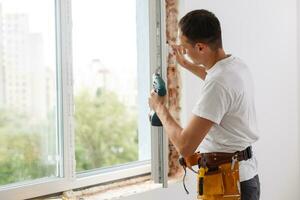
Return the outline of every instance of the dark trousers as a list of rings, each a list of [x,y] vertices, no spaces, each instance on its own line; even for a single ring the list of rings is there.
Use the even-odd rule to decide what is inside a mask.
[[[256,176],[249,180],[241,182],[241,200],[259,200],[260,196],[260,184],[258,175],[256,175]]]

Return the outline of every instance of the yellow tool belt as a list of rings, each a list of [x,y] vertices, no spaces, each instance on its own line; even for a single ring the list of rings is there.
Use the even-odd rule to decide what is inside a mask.
[[[248,159],[252,157],[252,151],[251,146],[242,151],[238,151],[234,153],[224,153],[220,152],[206,153],[201,154],[198,152],[187,158],[180,158],[179,163],[185,168],[185,172],[187,167],[196,173],[197,173],[197,189],[198,193],[197,198],[203,200],[241,200],[239,173],[239,161]],[[194,165],[198,165],[199,170],[197,171],[193,170],[192,166],[196,166]],[[185,188],[187,192],[188,193],[187,189]]]
[[[197,183],[198,189],[198,199],[205,200],[219,200],[223,199],[232,200],[240,200],[240,192],[239,169],[239,164],[237,160],[234,164],[230,163],[222,164],[215,169],[211,170],[208,168],[201,167],[198,172],[198,179],[197,177],[198,185]]]

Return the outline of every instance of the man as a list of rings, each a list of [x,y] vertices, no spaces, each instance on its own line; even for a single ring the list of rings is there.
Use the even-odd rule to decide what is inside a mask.
[[[180,45],[173,45],[173,51],[179,64],[197,76],[204,80],[204,85],[201,91],[201,96],[193,110],[193,116],[185,128],[182,128],[171,116],[165,105],[165,99],[152,92],[149,98],[149,105],[158,115],[168,136],[180,154],[184,157],[189,157],[194,153],[200,144],[200,151],[204,155],[212,155],[204,153],[216,152],[233,153],[238,152],[242,155],[248,154],[248,156],[239,160],[239,176],[241,196],[242,200],[258,200],[260,195],[260,185],[257,173],[257,163],[254,155],[249,154],[249,148],[251,151],[251,145],[258,140],[257,131],[256,115],[254,101],[253,81],[248,68],[240,59],[231,55],[227,55],[223,49],[222,42],[220,22],[214,14],[206,10],[194,10],[185,15],[179,22],[180,34]],[[190,58],[191,62],[184,57],[185,53]]]

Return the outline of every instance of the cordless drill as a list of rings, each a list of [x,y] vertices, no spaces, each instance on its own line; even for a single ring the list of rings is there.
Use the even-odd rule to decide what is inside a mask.
[[[154,91],[160,96],[165,96],[166,94],[166,89],[164,80],[161,78],[160,74],[156,72],[156,73],[153,74],[152,79],[152,83]],[[149,115],[150,121],[152,126],[162,126],[162,124],[159,118],[156,113],[152,110]]]

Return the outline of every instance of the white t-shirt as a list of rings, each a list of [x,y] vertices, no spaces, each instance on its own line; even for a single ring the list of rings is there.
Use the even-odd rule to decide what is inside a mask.
[[[201,153],[212,152],[227,152],[231,153],[243,150],[258,140],[258,133],[254,97],[254,85],[250,71],[243,61],[233,56],[230,56],[219,61],[211,68],[207,72],[200,98],[192,112],[196,115],[214,122],[214,124],[202,142],[199,147]],[[240,181],[248,180],[254,177],[257,173],[257,162],[255,156],[254,156],[246,161],[240,161]]]

